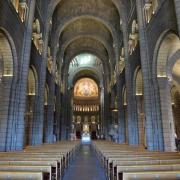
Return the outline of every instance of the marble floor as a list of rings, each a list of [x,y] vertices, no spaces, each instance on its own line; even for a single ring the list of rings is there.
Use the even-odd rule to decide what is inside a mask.
[[[72,162],[66,171],[64,176],[63,179],[64,180],[107,180],[106,178],[104,169],[101,167],[99,162],[95,154],[91,148],[91,145],[85,144],[87,145],[81,145],[80,150],[77,155],[75,159]]]

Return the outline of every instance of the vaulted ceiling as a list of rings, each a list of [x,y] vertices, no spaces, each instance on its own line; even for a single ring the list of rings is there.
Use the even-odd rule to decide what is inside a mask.
[[[57,60],[61,66],[61,70],[62,74],[68,73],[69,65],[72,59],[76,56],[82,53],[90,53],[96,56],[102,61],[104,73],[107,74],[111,74],[114,69],[116,52],[114,48],[120,41],[120,1],[118,0],[55,0],[51,2],[52,25],[51,38],[52,44],[57,48],[55,52],[58,54]]]

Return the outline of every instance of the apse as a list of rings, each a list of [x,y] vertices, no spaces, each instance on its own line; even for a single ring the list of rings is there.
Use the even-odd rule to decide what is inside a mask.
[[[98,87],[95,81],[89,78],[83,78],[77,81],[75,86],[74,89],[74,98],[85,98],[83,99],[90,98],[98,98]]]
[[[90,135],[92,139],[96,139],[100,133],[99,130],[100,123],[99,118],[99,111],[100,107],[99,96],[99,89],[98,85],[95,80],[89,77],[83,77],[79,79],[78,79],[75,84],[73,90],[73,127],[74,132],[76,135],[76,137],[80,139],[83,135],[85,133]]]

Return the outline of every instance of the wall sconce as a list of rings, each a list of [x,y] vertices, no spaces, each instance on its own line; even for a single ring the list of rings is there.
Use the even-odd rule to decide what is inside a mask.
[[[115,107],[109,109],[113,112],[118,112],[118,109]]]

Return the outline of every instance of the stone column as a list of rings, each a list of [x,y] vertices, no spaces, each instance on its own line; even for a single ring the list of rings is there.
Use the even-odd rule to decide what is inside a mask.
[[[43,142],[43,136],[44,116],[44,96],[46,77],[47,62],[48,56],[47,58],[48,44],[49,39],[50,21],[47,20],[49,19],[46,19],[45,24],[44,34],[43,39],[44,43],[42,55],[41,67],[40,72],[38,88],[38,97],[36,102],[36,106],[34,114],[33,127],[32,136],[32,140],[31,144],[33,145],[42,144]],[[55,79],[54,74],[51,76],[53,76],[50,87],[50,91],[51,95],[49,99],[48,111],[47,130],[45,141],[51,143],[49,142],[53,142],[53,131],[54,111],[54,101],[55,83]],[[53,55],[53,64],[55,70],[56,58],[56,50],[55,53]],[[53,47],[56,47],[54,44]]]
[[[104,88],[102,87],[100,87],[100,135],[104,135],[105,133],[104,126],[105,128],[104,115]]]
[[[61,140],[66,140],[67,134],[67,129],[68,113],[68,86],[67,82],[68,84],[68,79],[66,73],[65,73],[63,78],[64,80],[63,84],[64,84],[65,87],[64,88],[63,96],[62,97],[62,102],[60,103],[64,104],[62,106],[62,112],[61,127]]]
[[[138,127],[138,122],[136,108],[136,103],[135,98],[133,94],[133,84],[132,80],[133,78],[133,74],[131,70],[131,65],[129,61],[128,41],[128,28],[127,26],[128,22],[126,18],[124,17],[122,26],[124,39],[125,58],[125,78],[126,82],[127,98],[127,103],[128,121],[128,143],[131,145],[135,145],[139,144]]]
[[[21,63],[19,67],[19,78],[16,87],[16,89],[14,89],[10,104],[12,104],[9,111],[8,124],[7,130],[6,149],[7,151],[14,150],[22,150],[24,145],[24,131],[25,123],[24,125],[24,120],[26,104],[26,97],[27,79],[29,70],[30,54],[31,50],[32,34],[32,27],[34,16],[35,6],[36,0],[30,0],[28,6],[29,11],[27,13],[27,19],[25,23],[26,29],[25,27],[24,40],[23,47],[20,61]]]
[[[173,151],[176,149],[175,144],[175,134],[174,123],[172,111],[171,99],[170,92],[170,85],[167,78],[165,77],[161,77],[157,79],[159,80],[158,81],[160,93],[161,112],[162,116],[163,132],[164,142],[164,150],[167,151]]]
[[[56,108],[57,106],[55,116],[57,124],[56,131],[57,135],[56,133],[57,137],[57,141],[61,140],[60,139],[60,133],[61,123],[60,125],[61,119],[61,106],[62,108],[61,101],[61,94],[60,89],[57,94],[56,101],[57,101],[56,104]],[[61,88],[60,86],[59,89]]]
[[[67,115],[67,120],[66,127],[67,131],[66,135],[66,139],[70,139],[70,134],[72,131],[72,119],[73,115],[71,103],[71,98],[73,98],[73,88],[69,89],[69,86],[68,89],[68,91],[67,104],[68,102],[67,106],[68,104],[67,112],[68,110]]]
[[[119,79],[119,76],[117,79],[117,98],[118,114],[118,119],[119,131],[118,129],[119,133],[118,142],[121,143],[125,143],[126,141],[126,126],[125,117],[123,104],[122,101],[123,103],[122,92],[122,84]]]
[[[117,66],[116,71],[116,83],[117,87],[116,85],[117,91],[116,89],[117,93],[117,105],[118,113],[117,111],[118,119],[118,142],[121,143],[125,143],[126,139],[126,134],[125,134],[126,132],[125,127],[126,129],[124,114],[124,112],[122,104],[123,100],[122,95],[122,83],[120,81],[120,75],[118,70],[120,54],[120,49],[117,44],[117,46],[115,48],[116,68]]]
[[[107,87],[108,87],[107,83],[107,79],[109,79],[109,74],[104,74],[104,98],[103,96],[104,100],[104,116],[103,114],[104,118],[104,131],[105,135],[104,133],[106,139],[107,139],[109,135],[107,134],[109,134],[110,118],[110,111],[109,113],[110,109],[109,98],[109,93]]]
[[[54,115],[54,101],[55,85],[54,78],[52,77],[51,76],[51,80],[49,88],[49,99],[47,109],[48,107],[47,112],[47,121],[45,125],[44,123],[45,127],[45,135],[44,140],[45,138],[45,143],[52,143],[53,141],[53,131]]]
[[[151,70],[149,55],[148,48],[148,40],[146,32],[146,26],[144,17],[143,12],[143,1],[141,0],[136,0],[137,15],[138,19],[140,41],[140,45],[141,63],[143,79],[144,91],[144,102],[145,108],[146,134],[147,148],[150,150],[163,150],[164,145],[163,143],[162,122],[160,116],[160,108],[158,102],[157,94],[158,92],[157,88],[154,87]]]

